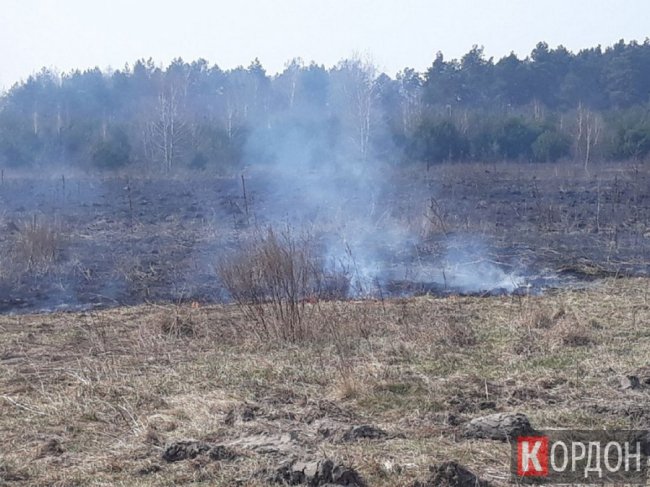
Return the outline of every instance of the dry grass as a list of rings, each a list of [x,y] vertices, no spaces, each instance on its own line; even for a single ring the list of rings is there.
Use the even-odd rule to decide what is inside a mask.
[[[528,415],[535,427],[648,427],[650,389],[623,390],[616,379],[650,363],[650,280],[609,280],[589,290],[560,292],[542,297],[432,298],[307,304],[324,319],[336,321],[334,339],[292,343],[263,340],[238,332],[247,316],[239,306],[167,307],[142,306],[87,313],[0,317],[0,432],[4,440],[0,456],[0,483],[29,486],[152,485],[265,485],[261,470],[274,468],[288,453],[270,454],[251,448],[253,440],[278,438],[286,432],[291,453],[317,458],[327,456],[355,466],[372,486],[402,486],[427,475],[428,464],[456,459],[498,485],[508,484],[509,446],[497,442],[461,440],[462,425],[471,418],[497,411],[519,411]],[[185,437],[229,445],[239,454],[236,459],[212,460],[206,456],[170,464],[160,459],[165,444]],[[388,439],[343,443],[329,440],[317,432],[325,420],[337,425],[372,423],[392,434]],[[517,344],[531,344],[523,354]]]
[[[45,272],[50,266],[56,262],[64,240],[62,231],[60,225],[53,221],[41,219],[34,216],[28,221],[23,222],[19,225],[14,245],[14,258],[17,260],[13,263],[20,265],[30,271],[37,272]]]

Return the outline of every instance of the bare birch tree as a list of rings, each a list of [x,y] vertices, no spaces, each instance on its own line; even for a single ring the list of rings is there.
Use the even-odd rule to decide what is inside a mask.
[[[183,115],[183,109],[185,89],[182,83],[173,80],[169,85],[163,88],[158,95],[155,117],[149,124],[149,135],[156,159],[160,161],[165,171],[170,172],[176,164],[178,159],[181,154],[182,146],[186,141],[188,134],[188,124]]]
[[[334,72],[337,83],[337,92],[340,97],[336,103],[342,111],[348,115],[348,121],[351,125],[352,139],[358,150],[361,159],[366,160],[369,154],[371,136],[374,128],[374,111],[377,98],[377,71],[374,65],[367,61],[363,61],[358,58],[342,61],[337,67]]]
[[[599,143],[603,125],[602,120],[600,116],[587,109],[580,103],[577,110],[576,132],[575,139],[577,154],[583,162],[585,170],[587,170],[591,159],[594,147]]]

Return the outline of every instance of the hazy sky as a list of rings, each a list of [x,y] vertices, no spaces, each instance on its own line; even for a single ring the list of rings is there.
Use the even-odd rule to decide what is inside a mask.
[[[610,45],[621,38],[642,40],[650,34],[650,0],[444,0],[231,0],[0,0],[0,88],[8,88],[16,81],[46,66],[65,71],[96,66],[118,68],[139,58],[152,58],[160,64],[179,56],[189,61],[202,57],[225,68],[248,64],[257,56],[270,73],[280,71],[287,60],[297,57],[329,65],[356,52],[370,57],[380,68],[392,75],[407,65],[423,71],[432,61],[437,50],[449,57],[459,57],[475,44],[483,45],[488,55],[499,57],[513,51],[521,55],[527,55],[538,41],[545,40],[552,46],[562,44],[573,50],[598,45]]]

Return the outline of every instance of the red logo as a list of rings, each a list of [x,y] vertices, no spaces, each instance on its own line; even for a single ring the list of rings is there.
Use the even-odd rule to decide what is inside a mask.
[[[523,436],[517,438],[517,474],[521,477],[544,477],[548,476],[548,443],[549,441],[547,436]]]

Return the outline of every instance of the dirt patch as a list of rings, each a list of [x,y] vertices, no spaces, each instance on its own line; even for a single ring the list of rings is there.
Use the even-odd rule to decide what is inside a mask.
[[[423,482],[416,482],[411,487],[487,487],[491,484],[478,478],[475,474],[459,463],[452,461],[430,468],[432,472],[430,478]]]
[[[344,433],[341,438],[342,441],[346,441],[373,440],[377,440],[386,438],[389,436],[386,432],[375,426],[366,424],[364,425],[354,426]]]

